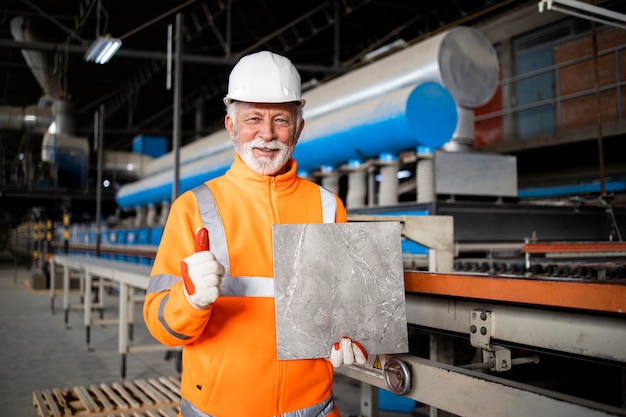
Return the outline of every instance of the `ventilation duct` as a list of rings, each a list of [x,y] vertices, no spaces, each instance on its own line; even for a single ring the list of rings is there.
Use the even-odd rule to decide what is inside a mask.
[[[54,119],[53,113],[48,100],[43,100],[45,104],[22,107],[0,107],[0,129],[14,130],[19,131],[24,130],[39,133],[44,133],[48,128]],[[52,97],[56,89],[55,78],[47,71],[48,67],[47,56],[43,52],[31,50],[26,50],[22,49],[21,52],[28,66],[31,70],[42,90],[44,96]],[[23,17],[19,16],[12,19],[10,23],[10,30],[13,37],[16,41],[30,42],[39,40],[32,33],[30,22]]]
[[[49,105],[44,107],[37,105],[24,106],[26,107],[10,106],[0,106],[0,130],[26,131],[43,134],[54,120],[52,109]]]
[[[44,135],[41,154],[42,161],[54,164],[58,162],[58,153],[68,153],[85,155],[81,158],[81,165],[85,165],[88,160],[89,152],[89,147],[86,138],[79,138],[75,137],[75,126],[74,107],[71,102],[60,100],[56,100],[53,105],[54,113],[54,126],[49,129]]]
[[[104,176],[113,176],[112,181],[119,183],[126,183],[138,180],[145,174],[145,169],[153,160],[153,158],[144,154],[131,152],[109,151],[104,151],[102,164]]]
[[[33,73],[45,96],[50,97],[55,97],[60,96],[56,80],[53,74],[49,71],[50,65],[48,65],[48,55],[40,51],[22,49],[21,51],[27,64]],[[34,33],[33,29],[30,21],[21,16],[11,18],[10,26],[11,34],[16,41],[29,42],[33,42],[40,41]]]

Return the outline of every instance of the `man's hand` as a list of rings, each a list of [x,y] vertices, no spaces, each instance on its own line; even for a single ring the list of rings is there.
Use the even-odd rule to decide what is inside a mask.
[[[181,269],[184,286],[184,292],[187,299],[192,306],[197,309],[206,309],[217,299],[220,294],[220,284],[225,272],[224,267],[218,262],[213,254],[209,250],[208,231],[203,227],[198,230],[195,237],[195,253],[187,257],[181,261]]]
[[[336,368],[345,365],[351,365],[355,363],[361,365],[366,363],[368,357],[367,353],[361,344],[352,340],[348,337],[344,336],[340,342],[334,343],[331,348],[329,362]]]

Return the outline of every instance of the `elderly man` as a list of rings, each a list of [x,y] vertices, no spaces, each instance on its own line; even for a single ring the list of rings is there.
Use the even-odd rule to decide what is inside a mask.
[[[234,145],[235,160],[226,173],[182,194],[172,205],[153,267],[144,306],[144,318],[152,335],[163,344],[170,346],[183,345],[182,399],[180,415],[184,417],[267,416],[339,416],[332,397],[333,366],[366,362],[366,353],[359,344],[346,338],[329,348],[329,359],[277,361],[273,289],[272,224],[346,222],[346,212],[341,200],[331,192],[296,175],[297,163],[291,157],[304,126],[300,76],[291,62],[283,56],[265,51],[243,57],[231,71],[225,103],[227,107],[225,126]]]

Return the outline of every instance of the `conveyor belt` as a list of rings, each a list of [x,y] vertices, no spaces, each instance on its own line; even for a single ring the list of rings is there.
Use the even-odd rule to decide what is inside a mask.
[[[626,285],[614,282],[554,280],[513,278],[473,275],[431,273],[414,271],[404,271],[405,287],[407,291],[427,294],[494,301],[526,304],[624,314],[626,310]]]
[[[64,417],[73,416],[96,417],[176,417],[180,407],[180,382],[178,378],[169,377],[161,377],[157,379],[137,380],[95,385],[58,389],[48,389],[33,392],[33,403],[40,417]]]
[[[460,273],[468,272],[495,275],[506,275],[516,277],[536,278],[540,279],[563,278],[594,280],[618,280],[626,278],[626,262],[622,259],[566,259],[542,258],[534,259],[527,269],[523,258],[498,258],[488,259],[484,258],[459,258],[454,261],[454,270]],[[416,269],[409,264],[405,264],[405,269]]]

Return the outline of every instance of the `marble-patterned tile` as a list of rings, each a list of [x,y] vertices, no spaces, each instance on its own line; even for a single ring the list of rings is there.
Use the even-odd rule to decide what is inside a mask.
[[[348,336],[362,344],[369,354],[387,354],[408,352],[408,344],[401,242],[401,224],[397,222],[356,222],[337,224],[277,225],[273,226],[275,308],[277,329],[277,352],[279,360],[327,357],[333,343],[339,341],[344,336]]]

